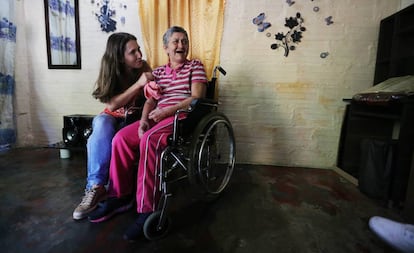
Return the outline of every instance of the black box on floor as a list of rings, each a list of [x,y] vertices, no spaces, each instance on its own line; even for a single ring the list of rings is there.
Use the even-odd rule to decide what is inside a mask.
[[[78,148],[86,148],[86,144],[87,140],[92,132],[92,121],[95,115],[73,114],[75,115],[68,115],[63,117],[64,125],[62,131],[63,139],[65,146],[69,147]]]

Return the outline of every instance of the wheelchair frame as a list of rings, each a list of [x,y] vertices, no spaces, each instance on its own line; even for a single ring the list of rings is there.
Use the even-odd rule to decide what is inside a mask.
[[[224,76],[226,73],[220,66],[216,66],[213,71],[213,78],[208,82],[207,91],[207,99],[194,99],[188,109],[184,110],[178,110],[175,114],[172,136],[169,137],[169,145],[161,152],[159,178],[159,188],[161,195],[158,205],[158,209],[150,215],[144,224],[143,232],[146,238],[150,240],[155,240],[164,237],[168,232],[171,226],[171,222],[168,216],[168,208],[170,198],[173,194],[170,189],[170,185],[187,178],[192,186],[197,189],[200,194],[206,194],[209,196],[216,196],[222,192],[229,182],[234,168],[235,160],[235,140],[232,125],[226,116],[218,111],[219,102],[213,99],[216,80],[216,73],[218,69]],[[179,120],[181,114],[187,114],[187,118],[183,120]],[[223,150],[219,150],[222,146]],[[221,162],[216,164],[217,161]]]

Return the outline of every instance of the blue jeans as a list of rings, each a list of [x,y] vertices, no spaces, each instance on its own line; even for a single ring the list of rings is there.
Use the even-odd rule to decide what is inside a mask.
[[[91,189],[93,185],[106,185],[108,180],[110,160],[111,156],[111,147],[112,139],[118,130],[123,126],[124,120],[120,118],[116,118],[108,114],[103,113],[94,117],[92,124],[92,133],[87,141],[87,183],[86,188]]]

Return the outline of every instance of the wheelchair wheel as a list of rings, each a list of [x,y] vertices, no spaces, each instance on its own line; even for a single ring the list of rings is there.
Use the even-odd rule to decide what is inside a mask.
[[[156,211],[149,216],[145,222],[144,225],[143,229],[144,235],[148,240],[157,240],[162,238],[167,235],[170,229],[171,225],[171,221],[169,217],[166,217],[165,223],[160,227],[159,226],[158,227],[161,216],[161,211],[159,210],[160,211]]]
[[[224,114],[217,112],[212,112],[204,117],[197,126],[194,132],[191,145],[188,175],[190,182],[197,186],[201,186],[202,190],[208,194],[218,194],[224,190],[230,179],[234,168],[235,158],[235,140],[233,130],[230,122]]]

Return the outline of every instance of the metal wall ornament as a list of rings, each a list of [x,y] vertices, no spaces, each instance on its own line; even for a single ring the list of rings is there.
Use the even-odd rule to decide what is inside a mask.
[[[96,16],[100,24],[101,30],[107,32],[107,33],[112,32],[116,30],[116,24],[117,22],[112,18],[115,14],[116,13],[114,9],[111,9],[111,7],[109,4],[109,0],[103,0],[100,7],[99,8],[99,12],[95,13]],[[99,2],[98,5],[99,7]]]
[[[328,57],[329,53],[330,52],[323,52],[320,54],[320,58],[324,59],[324,58]]]
[[[115,6],[117,5],[116,1],[106,0],[94,1],[96,0],[91,0],[91,4],[96,4],[97,9],[98,9],[94,14],[97,18],[97,19],[100,24],[101,30],[107,33],[116,31],[117,27],[117,23],[116,16],[117,12]],[[122,3],[118,3],[119,7],[118,10],[121,9],[127,9],[127,5]],[[125,24],[126,20],[125,16],[120,16],[119,20],[121,24]]]
[[[286,0],[286,2],[289,6],[293,6],[291,5],[295,4],[295,1],[290,0]]]
[[[325,19],[326,25],[330,25],[334,23],[332,20],[332,16],[327,17]]]
[[[289,52],[295,50],[298,43],[301,42],[303,32],[307,29],[303,26],[304,20],[299,12],[297,12],[295,17],[285,18],[285,27],[288,27],[290,30],[285,33],[281,32],[276,33],[274,36],[276,43],[271,44],[270,49],[275,50],[280,48],[284,48],[284,55],[286,58],[289,54]],[[271,26],[271,22],[264,22],[265,17],[265,13],[263,12],[256,16],[253,20],[253,24],[257,26],[258,32],[263,32]],[[334,23],[332,15],[325,18],[326,25],[330,25]],[[330,54],[327,52],[323,52],[320,54],[320,58],[325,59]],[[286,0],[286,2],[290,7],[295,4],[295,1],[290,0]],[[319,6],[314,6],[312,10],[316,13],[320,11]],[[266,32],[266,37],[272,37],[272,34],[270,32]],[[312,2],[315,0],[309,0]]]
[[[257,25],[258,32],[263,32],[270,27],[271,27],[271,23],[267,22],[264,22],[265,17],[265,13],[262,12],[257,16],[254,18],[253,19],[253,24]]]
[[[299,12],[298,12],[295,17],[286,18],[285,21],[285,26],[289,28],[290,30],[285,33],[281,32],[278,32],[275,36],[276,43],[271,44],[271,49],[275,50],[281,47],[285,50],[284,56],[286,57],[288,56],[290,51],[292,50],[292,51],[296,49],[296,45],[300,42],[301,42],[302,37],[302,33],[307,30],[306,29],[303,25],[304,20]]]

